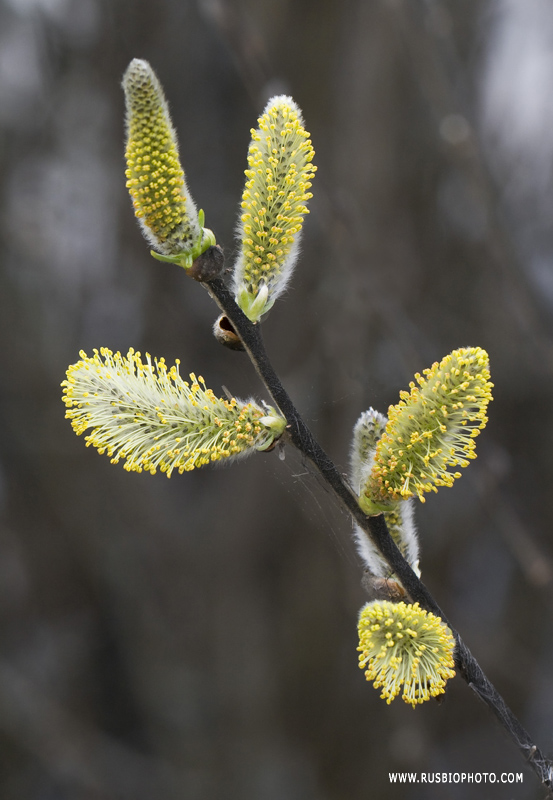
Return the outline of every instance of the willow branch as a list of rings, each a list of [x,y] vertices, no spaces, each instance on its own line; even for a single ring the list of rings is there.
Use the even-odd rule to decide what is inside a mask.
[[[267,355],[262,339],[259,325],[254,325],[236,304],[233,297],[219,277],[202,282],[238,335],[261,380],[287,422],[287,438],[319,472],[337,501],[369,536],[400,581],[412,600],[439,617],[450,627],[456,640],[455,661],[459,673],[469,686],[489,708],[547,789],[549,796],[553,797],[553,763],[547,760],[485,674],[472,654],[428,590],[403,557],[389,534],[383,515],[367,517],[360,508],[356,497],[335,465],[315,439],[284,388]]]

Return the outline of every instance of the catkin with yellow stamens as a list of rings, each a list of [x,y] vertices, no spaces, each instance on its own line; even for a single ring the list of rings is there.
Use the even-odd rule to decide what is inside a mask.
[[[156,473],[158,469],[169,477],[174,470],[182,473],[215,461],[241,456],[254,451],[267,449],[284,432],[285,420],[271,407],[262,408],[253,401],[244,402],[217,398],[205,385],[203,378],[190,374],[190,383],[181,379],[178,361],[169,369],[163,359],[153,360],[147,353],[144,362],[140,353],[130,349],[126,357],[103,348],[90,357],[81,351],[81,360],[67,368],[67,378],[62,384],[66,415],[78,436],[91,428],[85,442],[111,458],[113,464],[125,459],[124,467],[129,471]]]
[[[170,256],[190,253],[202,239],[202,230],[195,205],[189,193],[179,158],[177,138],[170,117],[167,103],[157,77],[148,62],[140,59],[133,59],[126,71],[122,83],[125,94],[127,138],[126,154],[127,168],[127,185],[133,202],[134,210],[146,238],[159,253]]]
[[[233,284],[237,301],[246,315],[254,322],[270,309],[276,299],[284,290],[292,272],[297,256],[304,215],[308,213],[306,203],[312,196],[309,190],[316,168],[311,164],[314,153],[309,134],[305,129],[300,109],[289,96],[277,96],[270,100],[258,122],[258,128],[252,131],[252,139],[248,153],[248,168],[245,172],[246,182],[241,205],[242,210],[238,230],[241,248],[234,270]]]
[[[456,350],[424,372],[415,376],[416,382],[410,382],[410,392],[400,392],[400,403],[389,408],[386,428],[377,445],[372,470],[361,490],[360,505],[367,514],[377,514],[388,509],[391,503],[417,495],[422,502],[426,492],[435,491],[442,486],[451,486],[460,475],[456,468],[468,466],[470,460],[476,458],[474,439],[487,424],[486,409],[492,398],[488,355],[482,348],[474,347]]]
[[[374,687],[382,689],[381,698],[390,703],[402,690],[402,699],[413,707],[444,692],[447,680],[455,676],[453,655],[455,646],[455,640],[450,630],[439,617],[420,608],[419,604],[394,603],[387,601],[374,601],[364,606],[360,614],[358,626],[359,640],[359,667],[365,670],[366,680],[374,682]]]

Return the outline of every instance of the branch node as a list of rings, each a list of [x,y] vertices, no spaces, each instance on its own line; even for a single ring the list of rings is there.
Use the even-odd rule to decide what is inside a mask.
[[[224,254],[222,248],[218,245],[212,245],[200,255],[195,260],[187,272],[188,275],[197,281],[202,282],[209,282],[220,277],[224,268]]]
[[[225,314],[221,314],[214,323],[213,329],[213,333],[218,342],[229,349],[237,351],[243,351],[245,350],[243,342],[236,332],[231,322]]]

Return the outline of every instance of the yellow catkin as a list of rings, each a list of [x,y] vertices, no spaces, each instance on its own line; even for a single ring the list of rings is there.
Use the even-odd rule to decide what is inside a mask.
[[[455,350],[438,363],[416,375],[409,392],[400,392],[400,403],[389,408],[386,428],[377,445],[373,467],[361,492],[360,505],[369,514],[386,510],[390,503],[416,495],[424,502],[424,493],[437,490],[439,486],[451,486],[460,475],[458,468],[466,467],[476,457],[474,440],[487,423],[486,409],[492,398],[488,354],[478,347]]]
[[[123,78],[123,88],[125,93],[127,133],[126,160],[127,164],[126,177],[135,212],[147,239],[158,252],[168,255],[190,252],[197,244],[202,234],[197,212],[186,185],[184,173],[179,158],[177,140],[161,85],[148,62],[135,58],[130,64]]]
[[[191,373],[189,382],[181,379],[178,361],[169,369],[163,359],[152,359],[148,353],[143,361],[140,353],[130,349],[125,357],[104,347],[90,358],[82,351],[81,360],[67,368],[67,379],[62,384],[66,415],[78,436],[89,430],[85,443],[110,456],[112,464],[124,459],[124,467],[129,471],[156,473],[158,469],[169,477],[175,469],[180,473],[214,462],[268,448],[284,432],[285,420],[271,408],[261,408],[252,401],[244,403],[233,398],[229,400],[216,397],[211,389],[206,388],[203,378]]]
[[[305,129],[300,109],[290,97],[278,96],[270,100],[258,122],[258,128],[252,131],[252,138],[248,153],[248,168],[245,172],[246,182],[242,199],[239,232],[241,251],[234,273],[234,283],[237,301],[250,318],[256,320],[270,308],[276,298],[284,289],[293,268],[304,217],[308,212],[306,204],[312,195],[309,191],[316,167],[311,164],[314,153],[309,134]]]
[[[453,656],[455,641],[450,629],[435,615],[420,608],[419,604],[395,603],[387,601],[374,601],[364,606],[360,614],[358,627],[359,639],[359,667],[364,670],[366,679],[382,690],[380,697],[390,703],[402,690],[402,699],[413,707],[444,692],[447,680],[455,676]]]

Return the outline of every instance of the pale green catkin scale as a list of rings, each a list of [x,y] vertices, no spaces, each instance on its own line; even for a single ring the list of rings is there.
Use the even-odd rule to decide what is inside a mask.
[[[377,444],[383,433],[388,419],[383,415],[376,412],[368,419],[365,424],[361,429],[358,446],[359,454],[362,459],[367,460],[373,454]]]
[[[350,479],[354,490],[358,495],[372,468],[377,444],[383,434],[388,420],[386,416],[372,408],[371,408],[361,414],[354,427],[350,452]]]
[[[384,513],[384,518],[389,532],[396,545],[411,567],[416,567],[418,560],[418,543],[413,518],[413,510],[411,502],[407,500],[399,502],[393,509]]]
[[[416,573],[420,576],[419,563],[419,546],[413,511],[412,500],[404,500],[396,503],[393,509],[382,513],[391,537],[405,559]],[[397,579],[393,571],[372,542],[367,533],[358,525],[354,523],[354,538],[358,552],[370,574],[376,577]]]
[[[126,174],[128,187],[136,214],[147,240],[159,252],[168,256],[191,252],[201,238],[202,233],[196,209],[187,188],[183,170],[179,160],[177,138],[170,118],[167,104],[160,83],[148,62],[135,58],[130,64],[123,78],[127,116]]]
[[[354,428],[350,458],[350,477],[353,489],[359,496],[373,468],[377,445],[385,430],[388,420],[383,414],[371,408],[360,416]],[[401,500],[392,504],[384,514],[384,518],[391,536],[401,553],[411,566],[418,572],[419,549],[412,504],[411,500]],[[354,537],[359,554],[372,575],[376,577],[391,578],[393,574],[388,565],[363,529],[356,524],[354,528]]]
[[[241,250],[234,272],[234,286],[237,302],[252,321],[256,321],[268,311],[289,280],[296,259],[304,215],[308,213],[306,203],[312,196],[309,190],[316,168],[311,163],[314,152],[308,132],[304,128],[300,110],[290,97],[280,96],[271,99],[258,122],[259,128],[252,131],[252,139],[248,153],[248,168],[245,172],[246,182],[241,204],[242,210],[238,233],[241,244]]]
[[[217,398],[211,390],[206,388],[203,378],[190,374],[190,383],[181,379],[178,363],[168,369],[163,359],[154,360],[147,354],[144,362],[140,353],[130,349],[126,357],[103,348],[90,357],[81,351],[81,360],[68,368],[66,380],[62,384],[67,417],[78,436],[91,428],[85,442],[111,458],[112,464],[124,459],[125,470],[155,474],[158,469],[169,477],[175,470],[182,473],[215,461],[237,457],[269,447],[283,432],[286,422],[272,407],[261,408],[252,401],[246,402]]]

